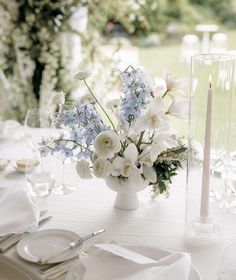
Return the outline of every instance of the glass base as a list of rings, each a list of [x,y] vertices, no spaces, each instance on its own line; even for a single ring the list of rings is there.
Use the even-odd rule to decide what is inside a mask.
[[[212,217],[197,217],[196,220],[192,221],[188,227],[186,231],[186,238],[189,244],[190,243],[196,243],[197,245],[201,245],[206,246],[204,245],[209,245],[218,241],[219,237],[219,230],[220,230],[219,226],[212,221]]]
[[[72,193],[75,189],[75,186],[66,184],[62,184],[55,186],[53,190],[53,193],[59,195],[64,195]]]

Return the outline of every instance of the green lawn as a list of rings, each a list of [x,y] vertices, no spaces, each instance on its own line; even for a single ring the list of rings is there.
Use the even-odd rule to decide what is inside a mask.
[[[181,39],[178,43],[174,44],[166,45],[164,44],[157,47],[145,48],[140,48],[140,61],[142,65],[146,68],[151,71],[154,76],[161,76],[162,72],[163,66],[165,66],[170,69],[170,71],[178,76],[188,76],[190,73],[190,66],[187,66],[180,63],[181,41]],[[231,31],[225,30],[227,31],[220,31],[228,34],[228,41],[229,49],[232,50],[232,49],[236,50],[236,31],[229,30]]]
[[[140,61],[143,66],[150,71],[153,76],[162,76],[162,72],[163,66],[166,66],[170,71],[172,73],[178,77],[190,77],[190,65],[185,65],[180,63],[181,43],[182,42],[178,42],[174,44],[164,44],[157,47],[145,48],[140,48]],[[174,127],[178,130],[181,135],[187,135],[188,128],[187,125],[187,121],[180,120],[175,118],[172,118],[171,122]],[[228,43],[229,47],[228,49],[232,50],[236,50],[236,31],[229,30],[231,31],[224,31],[228,36]],[[216,104],[215,108],[216,107],[219,112],[219,116],[217,118],[220,122],[220,114],[221,110],[225,111],[222,105],[219,100],[220,104]]]

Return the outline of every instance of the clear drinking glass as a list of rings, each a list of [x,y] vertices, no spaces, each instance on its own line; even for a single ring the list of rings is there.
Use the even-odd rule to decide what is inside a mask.
[[[51,170],[50,169],[48,165],[44,170],[41,165],[34,166],[32,163],[32,160],[28,160],[26,163],[26,169],[25,174],[26,186],[29,193],[34,197],[45,197],[49,195],[51,193],[55,183],[55,177],[53,173],[49,171]]]
[[[69,164],[71,163],[70,159],[65,157],[62,153],[59,152],[55,154],[55,157],[59,160],[61,167],[61,179],[62,177],[61,183],[55,186],[53,190],[53,193],[60,195],[65,195],[70,193],[74,191],[75,190],[75,186],[70,184],[67,184],[65,181],[65,164]]]

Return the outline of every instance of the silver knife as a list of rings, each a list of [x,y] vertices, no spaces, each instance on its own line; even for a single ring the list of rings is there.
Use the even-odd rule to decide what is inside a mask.
[[[69,249],[70,249],[74,248],[80,245],[85,241],[95,236],[104,232],[106,231],[103,229],[101,230],[99,230],[85,236],[71,242],[65,247],[64,247],[60,249],[56,252],[55,252],[50,255],[38,259],[38,263],[41,264],[46,264],[48,260],[61,254]]]
[[[8,243],[4,246],[0,247],[0,253],[4,253],[10,249],[15,245],[23,238],[29,234],[31,233],[28,232],[27,232],[17,235],[16,236],[12,241]],[[48,216],[50,217],[47,217],[39,221],[38,225],[38,229],[39,228],[51,220],[52,216]]]
[[[16,233],[9,233],[5,235],[0,237],[0,244],[6,241],[6,240],[14,235],[16,235]],[[47,210],[44,210],[40,211],[40,217],[44,216],[47,212]]]

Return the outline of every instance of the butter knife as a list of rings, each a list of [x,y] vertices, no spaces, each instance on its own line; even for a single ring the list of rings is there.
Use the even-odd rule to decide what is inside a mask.
[[[23,238],[29,234],[31,233],[28,232],[23,233],[18,235],[17,234],[15,238],[4,246],[0,247],[0,253],[4,253],[10,249],[15,245]],[[39,228],[51,220],[52,216],[48,216],[50,217],[47,217],[39,221],[38,225],[38,229]]]
[[[104,232],[106,231],[103,229],[91,233],[85,236],[71,242],[65,247],[64,247],[60,249],[56,252],[55,252],[50,255],[38,259],[38,263],[41,264],[45,264],[49,261],[48,260],[57,256],[68,250],[76,247],[80,245],[85,241],[91,238]]]

